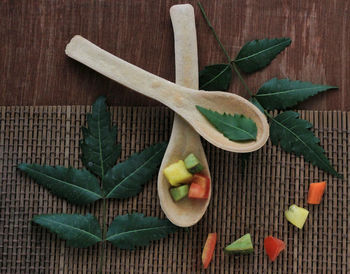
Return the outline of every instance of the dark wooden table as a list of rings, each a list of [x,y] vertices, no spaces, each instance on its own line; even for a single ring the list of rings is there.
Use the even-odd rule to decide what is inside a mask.
[[[66,57],[64,53],[65,46],[73,35],[80,34],[107,50],[132,63],[169,80],[174,81],[174,56],[172,28],[169,16],[169,8],[173,5],[185,1],[155,0],[117,0],[113,1],[73,0],[62,1],[42,0],[0,0],[0,31],[1,35],[0,52],[0,105],[49,105],[90,104],[100,94],[106,94],[111,105],[156,105],[156,102],[135,93],[81,65]],[[292,45],[277,58],[264,70],[247,77],[248,85],[255,90],[265,81],[273,77],[282,77],[338,86],[339,90],[330,91],[308,100],[299,108],[326,110],[350,110],[350,94],[347,89],[350,85],[350,0],[309,0],[305,1],[275,0],[202,0],[202,4],[230,55],[234,57],[245,42],[258,38],[287,36],[293,40]],[[198,37],[199,59],[200,68],[213,63],[223,62],[225,59],[202,17],[195,1],[187,1],[195,6]],[[230,91],[246,95],[236,76]]]

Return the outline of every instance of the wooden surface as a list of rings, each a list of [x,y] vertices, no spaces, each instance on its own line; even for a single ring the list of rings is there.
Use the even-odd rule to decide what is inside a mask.
[[[65,46],[73,35],[80,34],[109,51],[128,61],[162,77],[174,81],[174,59],[173,36],[169,13],[169,8],[173,5],[185,1],[125,0],[112,1],[72,0],[62,1],[0,0],[0,32],[2,40],[0,44],[0,105],[56,105],[91,104],[99,94],[106,94],[111,105],[156,105],[156,102],[137,94],[67,58],[64,53]],[[350,93],[346,91],[350,85],[350,0],[310,0],[306,1],[274,0],[223,0],[217,1],[203,0],[202,4],[230,55],[234,57],[245,42],[257,38],[289,36],[293,41],[291,46],[283,53],[266,69],[248,77],[248,85],[255,90],[265,81],[273,77],[282,77],[338,86],[339,90],[330,91],[309,100],[299,107],[309,109],[350,110]],[[223,62],[225,59],[196,6],[196,1],[186,1],[195,7],[197,26],[200,68],[213,63]],[[246,95],[236,76],[230,91]]]

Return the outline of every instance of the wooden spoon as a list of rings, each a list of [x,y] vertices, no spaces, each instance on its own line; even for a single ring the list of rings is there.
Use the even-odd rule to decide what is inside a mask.
[[[163,159],[158,176],[158,192],[161,208],[169,220],[177,226],[188,227],[197,223],[203,216],[208,206],[211,195],[211,187],[208,199],[190,199],[186,198],[178,202],[174,202],[169,192],[170,186],[163,173],[164,168],[177,161],[185,158],[189,153],[194,153],[204,167],[202,173],[210,178],[209,168],[204,150],[199,136],[189,124],[175,113],[172,131],[168,146]],[[187,4],[182,5],[176,5],[171,7],[170,12],[174,32],[175,50],[176,80],[177,84],[194,89],[198,89],[198,66],[197,43],[194,12],[192,5]]]
[[[77,35],[72,38],[65,51],[68,56],[84,64],[109,78],[114,80],[125,86],[162,103],[167,106],[178,114],[185,120],[204,138],[209,142],[218,147],[228,151],[244,153],[255,151],[265,144],[269,135],[269,127],[265,116],[260,110],[247,100],[235,94],[224,92],[212,92],[198,91],[178,85],[152,74],[117,57],[100,48],[81,36]],[[243,114],[255,121],[258,130],[256,140],[247,142],[237,142],[229,140],[212,126],[204,116],[196,109],[196,105],[200,106],[223,113]]]

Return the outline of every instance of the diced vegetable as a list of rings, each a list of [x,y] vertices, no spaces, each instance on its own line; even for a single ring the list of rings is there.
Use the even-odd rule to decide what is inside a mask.
[[[290,206],[288,210],[285,211],[285,215],[288,221],[300,229],[302,229],[307,218],[309,213],[309,211],[301,207],[298,207],[298,206],[294,204]]]
[[[307,202],[310,204],[320,204],[321,201],[326,187],[326,182],[319,182],[317,183],[311,183],[309,189]]]
[[[208,267],[210,262],[211,262],[215,248],[216,243],[217,239],[217,233],[209,233],[203,250],[202,255],[202,262],[205,270]]]
[[[176,202],[184,198],[188,195],[189,190],[189,186],[187,185],[183,185],[175,188],[171,188],[170,191],[172,197],[175,202]]]
[[[193,174],[201,172],[203,169],[203,167],[197,157],[192,153],[186,157],[184,161],[185,163],[185,165],[188,171]]]
[[[207,177],[202,175],[196,174],[193,177],[188,196],[189,198],[200,199],[208,199],[210,190],[210,179]]]
[[[246,234],[229,245],[225,247],[224,251],[227,253],[234,254],[247,254],[255,252],[252,244],[251,236],[248,232],[248,234]]]
[[[285,244],[283,241],[271,236],[269,236],[264,239],[264,244],[265,250],[267,254],[272,262],[275,261],[275,260],[280,253],[282,251],[286,248]]]
[[[192,174],[188,172],[185,166],[185,164],[183,160],[179,160],[179,161],[166,167],[163,172],[165,176],[171,185],[176,186],[178,186],[182,183],[187,183],[191,181],[192,179]]]

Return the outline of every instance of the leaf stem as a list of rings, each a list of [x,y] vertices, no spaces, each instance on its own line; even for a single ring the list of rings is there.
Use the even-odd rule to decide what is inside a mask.
[[[107,223],[106,204],[106,200],[105,193],[102,199],[103,203],[102,206],[103,211],[102,218],[102,238],[103,240],[101,248],[100,256],[100,260],[99,273],[102,274],[103,272],[103,267],[105,260],[106,241]],[[104,177],[104,172],[102,173],[101,182],[101,186],[102,192],[104,189],[103,181]]]
[[[231,63],[232,68],[233,68],[237,75],[244,87],[247,91],[250,97],[254,96],[253,95],[252,91],[250,89],[244,80],[237,67],[235,63],[234,62],[233,60]]]
[[[103,240],[101,250],[100,260],[99,273],[102,274],[103,272],[103,267],[105,258],[106,240],[107,223],[106,220],[106,199],[107,198],[103,197],[103,206],[102,227],[102,238]]]
[[[197,4],[199,7],[205,20],[207,24],[211,30],[214,36],[225,55],[228,60],[229,63],[231,63],[231,59],[223,45],[218,37],[214,28],[208,18],[201,3],[198,0]]]
[[[236,73],[241,82],[246,90],[247,90],[248,94],[252,97],[253,95],[252,91],[251,91],[241,75],[234,61],[231,61],[231,59],[222,43],[221,42],[214,28],[209,20],[201,3],[199,2],[197,2],[197,3],[206,22],[213,34],[215,38],[223,52],[227,59],[230,65]]]

